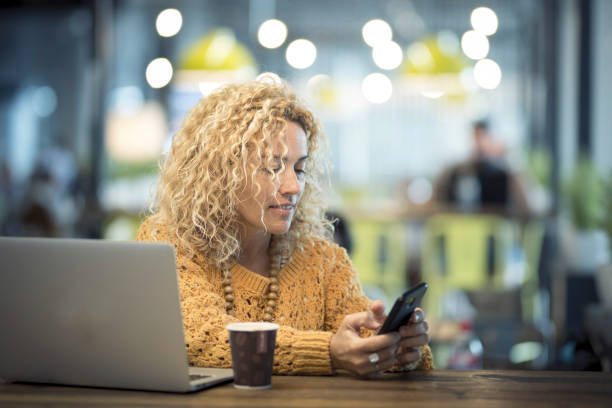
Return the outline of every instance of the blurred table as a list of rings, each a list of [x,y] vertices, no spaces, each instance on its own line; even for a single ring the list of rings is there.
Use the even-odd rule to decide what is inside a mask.
[[[273,376],[272,388],[268,390],[239,390],[228,384],[192,394],[178,394],[25,384],[0,384],[0,407],[117,407],[140,407],[145,406],[168,407],[345,407],[353,408],[366,407],[464,407],[572,407],[607,408],[612,406],[612,373],[592,372],[530,371],[467,371],[435,370],[428,372],[414,372],[402,374],[389,374],[374,380],[365,380],[349,377],[321,377]]]
[[[594,351],[600,359],[604,371],[612,371],[612,310],[607,309],[600,305],[590,305],[585,312],[585,322],[584,322],[588,337]]]

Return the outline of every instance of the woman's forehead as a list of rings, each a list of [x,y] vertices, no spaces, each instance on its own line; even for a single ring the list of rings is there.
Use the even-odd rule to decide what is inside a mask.
[[[307,154],[308,150],[307,137],[302,127],[298,123],[292,122],[287,122],[287,127],[285,132],[274,138],[272,149],[274,156],[282,157],[290,155],[296,155],[299,157]]]

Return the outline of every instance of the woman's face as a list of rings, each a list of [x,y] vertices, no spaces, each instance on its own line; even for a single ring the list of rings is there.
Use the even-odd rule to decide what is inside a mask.
[[[254,180],[249,176],[244,190],[240,193],[237,208],[240,220],[244,226],[246,239],[261,231],[266,231],[272,234],[283,234],[289,230],[296,208],[304,190],[305,180],[305,169],[308,152],[306,136],[304,131],[300,125],[294,122],[287,122],[287,130],[282,140],[275,140],[273,147],[274,160],[270,169],[262,168],[256,169]],[[259,192],[256,183],[260,186]]]

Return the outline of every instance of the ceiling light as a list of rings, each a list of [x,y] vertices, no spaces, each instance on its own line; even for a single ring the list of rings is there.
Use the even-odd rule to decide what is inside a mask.
[[[364,96],[370,103],[381,104],[388,101],[392,94],[392,84],[390,80],[386,75],[379,73],[372,73],[365,77],[362,83],[362,92]]]
[[[492,9],[485,7],[478,7],[472,11],[470,19],[471,24],[475,31],[487,36],[493,35],[497,31],[498,27],[498,19],[496,13]]]
[[[172,78],[173,73],[173,69],[171,64],[169,60],[165,58],[157,58],[149,63],[146,69],[146,79],[149,85],[153,88],[161,88],[165,86],[169,83]]]
[[[369,46],[374,47],[382,43],[388,42],[392,40],[392,30],[390,26],[386,21],[379,19],[375,19],[368,22],[363,26],[362,31],[362,35],[364,40]]]
[[[401,47],[396,43],[392,41],[388,41],[388,42],[377,45],[372,49],[372,57],[375,63],[379,68],[387,70],[392,70],[398,67],[402,63],[403,57],[403,53]]]
[[[261,24],[258,30],[258,40],[261,45],[266,48],[273,49],[280,47],[284,42],[286,40],[288,31],[286,25],[281,21],[277,19],[271,19],[266,21]]]
[[[163,37],[171,37],[177,34],[180,30],[182,26],[182,16],[179,10],[172,8],[166,9],[159,13],[156,20],[156,28],[159,35]]]
[[[489,51],[489,42],[486,36],[476,31],[471,30],[464,33],[461,40],[461,46],[463,51],[465,55],[471,59],[475,60],[479,60],[485,58]]]
[[[304,39],[299,39],[290,43],[286,51],[286,60],[291,66],[297,69],[304,69],[310,67],[314,62],[317,54],[315,45],[311,41]]]
[[[488,59],[484,59],[477,62],[474,67],[474,78],[477,84],[481,87],[485,89],[491,90],[497,88],[501,81],[502,75],[501,70],[499,66],[495,61]]]

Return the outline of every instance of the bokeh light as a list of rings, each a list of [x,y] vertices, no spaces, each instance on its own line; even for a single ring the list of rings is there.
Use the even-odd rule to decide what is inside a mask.
[[[459,39],[455,33],[451,31],[447,30],[443,30],[438,33],[437,38],[437,43],[439,51],[447,55],[452,56],[458,54],[460,49]]]
[[[408,187],[407,191],[407,195],[410,201],[418,205],[421,205],[426,203],[432,198],[433,194],[433,187],[431,182],[425,178],[420,177],[413,180]]]
[[[286,51],[286,60],[291,66],[297,69],[304,69],[310,67],[316,59],[317,52],[315,45],[311,41],[304,39],[297,39],[289,44]]]
[[[392,70],[400,66],[402,62],[403,58],[403,53],[401,47],[396,43],[392,41],[389,41],[384,43],[376,45],[372,50],[372,57],[375,63],[379,68],[387,70]]]
[[[57,103],[57,98],[56,93],[52,87],[46,86],[41,87],[37,88],[32,92],[31,97],[32,108],[35,114],[41,117],[47,117],[54,113],[56,109]]]
[[[474,60],[478,60],[482,59],[486,57],[489,51],[489,42],[486,36],[482,34],[472,30],[471,30],[464,33],[461,40],[461,46],[464,53],[467,57]]]
[[[363,26],[362,31],[362,35],[364,40],[369,46],[374,47],[380,44],[388,42],[392,40],[392,30],[390,26],[386,21],[379,19],[375,19],[370,21],[369,21]]]
[[[393,88],[391,80],[385,75],[381,73],[372,73],[365,77],[362,83],[361,89],[364,96],[370,103],[381,104],[387,102],[390,98],[392,94]]]
[[[288,31],[287,27],[284,22],[277,19],[270,19],[261,24],[258,30],[258,40],[261,45],[266,48],[273,49],[280,47],[285,41],[287,37]]]
[[[493,35],[497,31],[498,27],[498,19],[496,13],[492,9],[485,7],[478,7],[472,11],[470,19],[471,24],[474,30],[486,36]]]
[[[171,64],[169,60],[165,58],[156,58],[147,65],[146,72],[146,79],[148,84],[153,88],[161,88],[167,85],[171,81],[173,74],[173,69]]]
[[[156,20],[156,28],[159,35],[163,37],[171,37],[177,34],[180,30],[182,26],[182,15],[179,10],[172,8],[166,9],[159,13]]]
[[[415,42],[408,47],[407,54],[408,58],[410,61],[417,69],[425,71],[429,70],[434,64],[434,60],[432,55],[428,47],[424,43],[420,42]]]
[[[280,76],[277,74],[273,72],[263,72],[256,77],[256,81],[273,85],[279,85],[283,82]]]
[[[497,88],[501,81],[502,76],[502,72],[498,64],[494,61],[490,59],[484,59],[477,62],[474,67],[474,78],[477,84],[481,87],[485,89],[491,90]]]
[[[338,107],[339,91],[333,79],[328,75],[322,74],[318,74],[311,77],[307,82],[306,87],[308,96],[312,102],[319,106],[327,108],[333,108]]]

